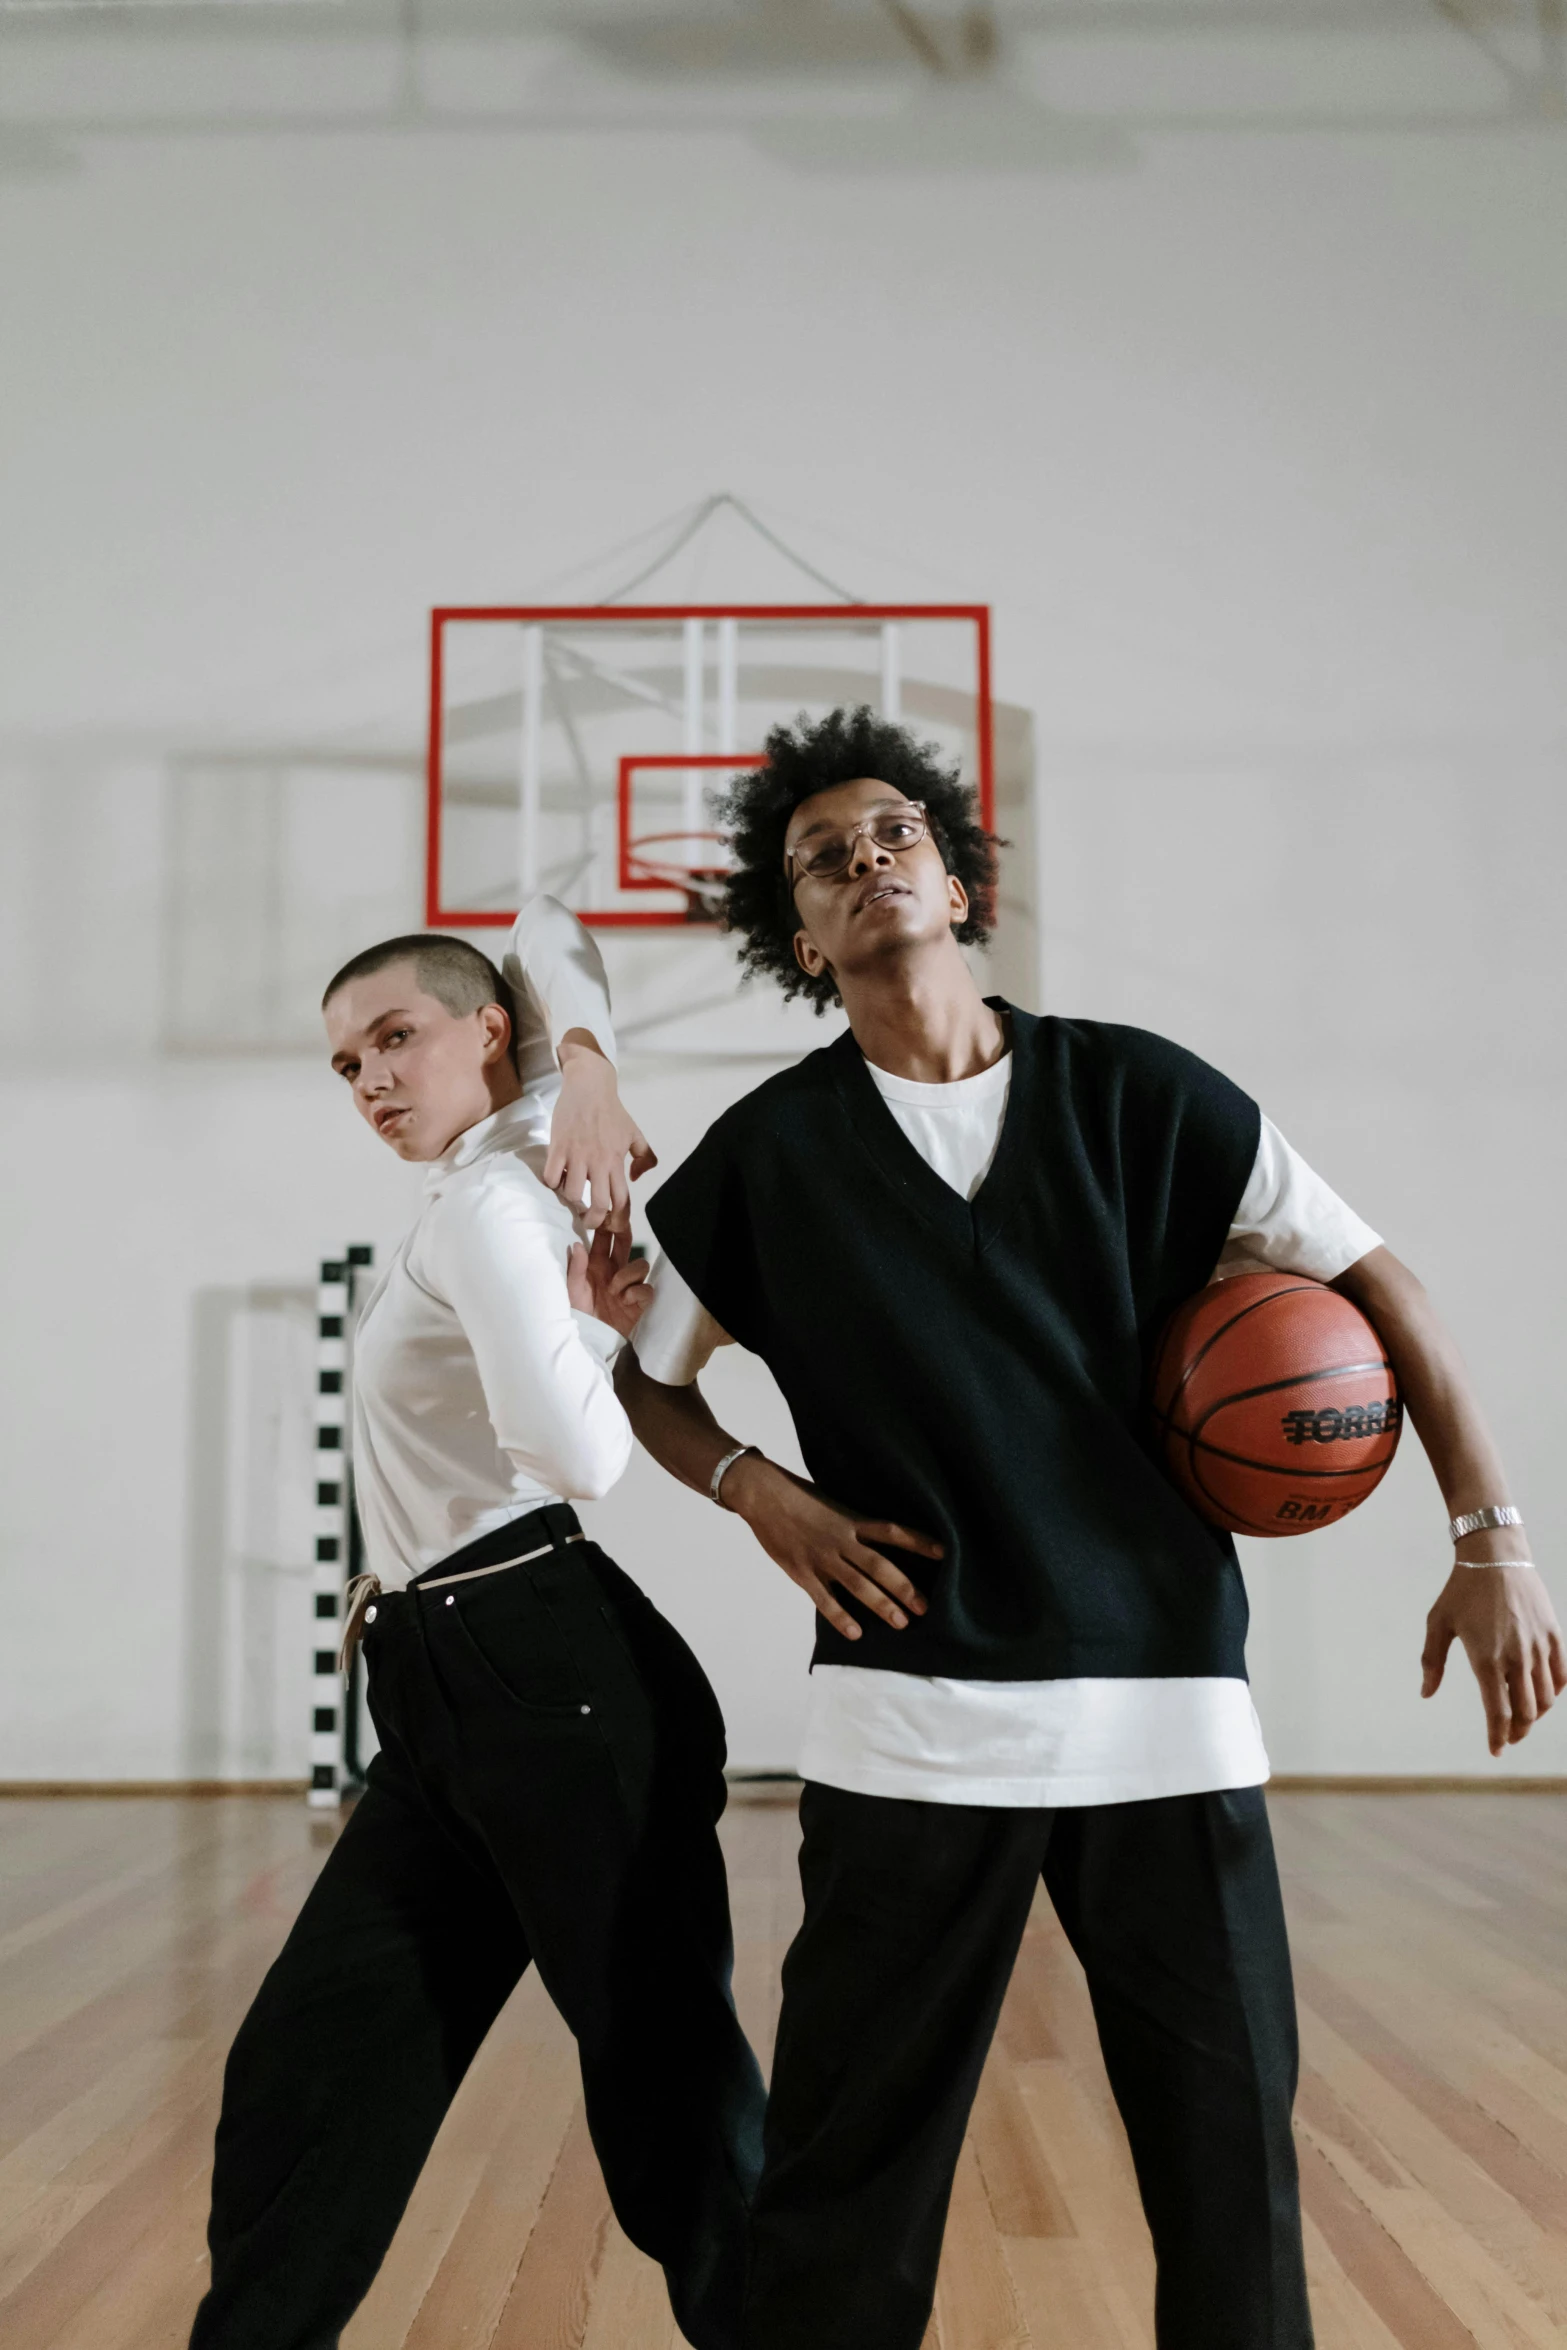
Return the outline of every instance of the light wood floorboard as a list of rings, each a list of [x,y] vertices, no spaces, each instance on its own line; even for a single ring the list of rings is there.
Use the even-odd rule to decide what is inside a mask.
[[[1271,1801],[1297,1962],[1305,2066],[1297,2116],[1309,2261],[1320,2350],[1560,2350],[1567,2337],[1567,1796],[1277,1793]],[[202,2282],[206,2180],[224,2053],[336,1830],[298,1805],[258,1797],[211,1803],[151,1796],[112,1800],[0,1800],[0,2338],[9,2350],[181,2350]],[[660,2276],[616,2228],[587,2135],[570,2037],[531,1976],[508,2005],[454,2104],[377,2284],[345,2336],[344,2350],[680,2350]],[[1082,1978],[1041,1895],[1028,1931],[963,2151],[927,2350],[1152,2350],[1152,2262],[1126,2147],[1101,2066]],[[799,1918],[793,1802],[776,1792],[734,1802],[724,1826],[737,1932],[736,1999],[764,2058],[777,2028],[780,1960]]]

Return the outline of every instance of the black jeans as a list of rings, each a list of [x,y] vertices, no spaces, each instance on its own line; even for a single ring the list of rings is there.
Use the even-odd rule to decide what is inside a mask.
[[[381,1596],[364,1638],[370,1702],[381,1744],[362,1795],[242,2026],[227,2063],[212,2185],[212,2286],[196,2317],[192,2350],[329,2350],[374,2278],[447,2107],[486,2031],[531,1959],[578,2042],[589,2126],[617,2215],[629,2238],[664,2266],[676,2319],[697,2350],[735,2350],[749,2204],[759,2167],[763,2084],[732,2007],[728,1889],[714,1826],[725,1802],[723,1723],[702,1669],[675,1631],[594,1544],[580,1541],[490,1578]],[[573,1513],[554,1507],[500,1530],[431,1570],[419,1583],[516,1555],[576,1527]]]
[[[1298,2064],[1288,1945],[1261,1789],[1047,1812],[894,1801],[808,1784],[802,1799],[804,1923],[787,1957],[746,2303],[745,2350],[918,2350],[931,2308],[949,2195],[967,2119],[1040,1874],[1087,1977],[1108,2074],[1127,2131],[1157,2258],[1156,2332],[1160,2350],[1311,2350],[1291,2115]]]

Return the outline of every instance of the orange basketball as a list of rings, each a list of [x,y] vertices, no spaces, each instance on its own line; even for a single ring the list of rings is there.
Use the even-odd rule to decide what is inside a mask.
[[[1305,1533],[1342,1519],[1374,1490],[1394,1456],[1403,1416],[1393,1373],[1379,1336],[1350,1300],[1308,1277],[1263,1271],[1213,1283],[1176,1312],[1161,1339],[1154,1365],[1153,1410],[1164,1461],[1175,1483],[1198,1515],[1232,1532],[1275,1537]]]

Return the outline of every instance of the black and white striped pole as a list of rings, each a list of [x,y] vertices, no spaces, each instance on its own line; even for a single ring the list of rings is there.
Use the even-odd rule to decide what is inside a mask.
[[[338,1667],[346,1585],[357,1566],[357,1529],[353,1505],[348,1382],[356,1281],[373,1263],[373,1249],[355,1244],[341,1258],[322,1260],[319,1280],[315,1414],[316,1498],[311,1632],[312,1649],[309,1805],[322,1808],[338,1806],[346,1787],[357,1778],[355,1691],[344,1686]]]

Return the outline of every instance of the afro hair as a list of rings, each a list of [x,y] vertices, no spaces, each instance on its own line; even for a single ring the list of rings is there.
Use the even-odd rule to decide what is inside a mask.
[[[969,900],[969,913],[956,930],[958,942],[984,944],[994,928],[998,840],[976,820],[975,795],[941,759],[939,751],[863,706],[836,709],[814,723],[803,712],[793,727],[779,726],[766,739],[766,764],[735,776],[717,811],[734,854],[724,902],[724,927],[740,936],[743,970],[775,979],[786,997],[805,995],[819,1014],[840,1000],[830,972],[813,978],[799,967],[792,945],[800,923],[785,869],[784,841],[792,813],[811,796],[859,779],[876,778],[925,806],[931,833],[948,871],[960,879]]]

